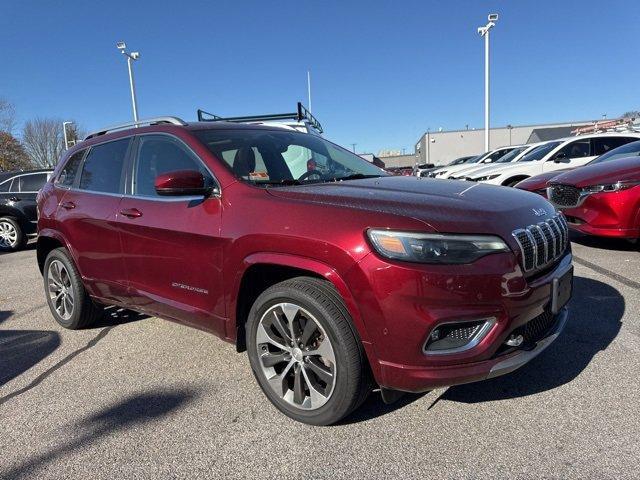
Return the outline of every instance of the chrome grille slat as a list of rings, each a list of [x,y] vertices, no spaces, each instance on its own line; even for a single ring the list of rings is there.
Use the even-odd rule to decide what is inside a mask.
[[[569,240],[569,232],[568,225],[562,214],[557,214],[556,216],[540,223],[521,229],[513,230],[512,235],[520,247],[521,263],[525,271],[538,270],[555,261],[565,253]]]

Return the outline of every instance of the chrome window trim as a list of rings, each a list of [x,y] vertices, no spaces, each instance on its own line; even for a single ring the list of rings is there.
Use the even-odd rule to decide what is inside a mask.
[[[81,193],[86,193],[94,195],[99,195],[120,198],[130,198],[150,201],[173,202],[203,200],[213,197],[213,195],[206,197],[202,195],[192,196],[159,197],[134,196],[129,194],[105,192],[81,189],[73,187],[56,187],[59,188],[63,188],[69,191]]]
[[[191,147],[178,137],[168,132],[147,132],[147,133],[135,135],[137,139],[148,136],[165,136],[176,140],[184,146],[206,170],[210,174],[214,184],[212,192],[208,197],[200,196],[192,196],[197,199],[215,197],[220,199],[222,195],[221,188],[221,184],[215,175],[209,167]],[[138,198],[148,200],[172,201],[169,199],[165,199],[160,196],[151,196],[134,194],[134,186],[135,166],[137,161],[138,147],[138,143],[135,146],[136,151],[132,152],[132,160],[130,163],[131,172],[130,185],[128,185],[132,193],[125,195],[128,198]],[[180,197],[184,199],[192,197]]]
[[[436,325],[429,333],[423,344],[422,350],[424,355],[443,355],[459,353],[469,350],[477,346],[489,333],[497,322],[496,317],[488,317],[482,318],[468,320],[443,322]],[[460,347],[450,349],[438,350],[428,350],[426,349],[431,333],[438,328],[445,325],[470,323],[474,322],[483,321],[484,319],[485,322],[468,343]]]

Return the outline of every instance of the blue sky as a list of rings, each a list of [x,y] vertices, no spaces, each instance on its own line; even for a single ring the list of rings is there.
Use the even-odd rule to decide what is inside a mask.
[[[189,1],[107,2],[72,1],[57,2],[20,0],[4,3],[0,20],[0,95],[15,103],[20,122],[37,115],[76,119],[89,130],[131,118],[126,63],[114,46],[121,39],[143,55],[135,67],[141,117],[172,114],[191,120],[198,106],[224,116],[290,111],[298,100],[306,101],[306,70],[312,71],[313,111],[324,125],[327,137],[346,146],[357,142],[357,151],[377,151],[384,148],[412,151],[415,142],[425,129],[483,127],[483,44],[475,29],[486,22],[486,13],[499,12],[500,20],[492,33],[492,125],[521,124],[598,118],[605,112],[610,118],[632,109],[640,109],[638,53],[640,2],[634,0],[530,1],[431,0],[411,1]]]

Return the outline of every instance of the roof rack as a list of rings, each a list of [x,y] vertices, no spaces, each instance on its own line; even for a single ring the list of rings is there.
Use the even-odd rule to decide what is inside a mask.
[[[222,117],[205,111],[201,109],[197,109],[197,117],[199,122],[207,122],[222,121],[244,123],[262,122],[280,120],[294,120],[298,122],[303,122],[320,133],[324,133],[322,127],[318,120],[311,114],[307,108],[303,106],[301,102],[297,102],[297,112],[287,113],[249,116],[233,117]]]
[[[574,129],[571,133],[575,135],[600,133],[611,132],[626,132],[624,131],[634,132],[638,131],[638,126],[635,118],[621,118],[609,120],[597,121],[591,124]]]
[[[157,117],[131,122],[129,122],[109,127],[89,133],[84,139],[85,140],[109,133],[114,131],[121,130],[132,127],[136,127],[148,125],[167,124],[185,126],[188,124],[178,117],[168,116],[163,116],[161,117]]]

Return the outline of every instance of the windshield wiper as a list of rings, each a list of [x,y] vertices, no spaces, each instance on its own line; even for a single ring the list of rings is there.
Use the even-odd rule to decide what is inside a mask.
[[[335,181],[354,180],[358,179],[377,178],[384,176],[382,175],[372,174],[366,175],[368,174],[357,173],[356,174],[352,174],[347,176],[330,178],[326,181]]]

